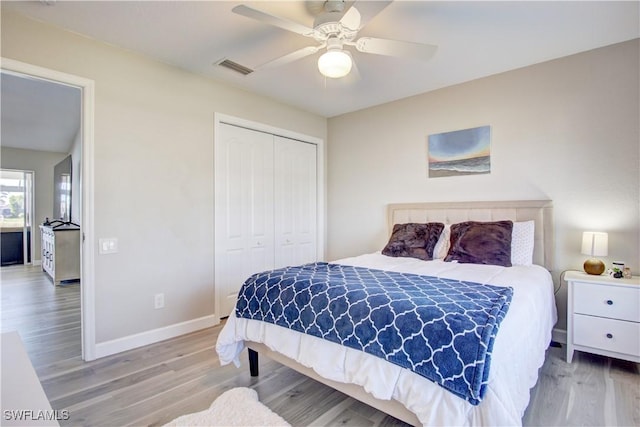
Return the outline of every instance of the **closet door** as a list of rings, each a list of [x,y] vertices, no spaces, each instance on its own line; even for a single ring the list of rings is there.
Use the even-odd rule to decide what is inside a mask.
[[[274,268],[274,253],[273,202],[274,198],[273,135],[221,123],[216,141],[215,154],[215,204],[215,275],[216,297],[220,299],[220,317],[228,316],[234,308],[238,292],[244,281],[254,273]]]
[[[282,137],[274,136],[275,190],[274,200],[275,218],[275,268],[312,262],[317,261],[317,194],[316,145]]]

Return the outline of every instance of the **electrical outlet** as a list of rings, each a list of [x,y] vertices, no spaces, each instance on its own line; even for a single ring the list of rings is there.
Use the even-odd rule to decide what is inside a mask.
[[[154,308],[157,309],[164,308],[164,294],[162,293],[158,293],[160,294],[156,294],[154,298]]]

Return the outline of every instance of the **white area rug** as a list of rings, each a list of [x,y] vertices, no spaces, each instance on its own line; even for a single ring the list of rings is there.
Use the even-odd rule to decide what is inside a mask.
[[[260,402],[256,391],[249,388],[240,387],[229,390],[218,397],[212,404],[209,409],[200,412],[189,414],[179,417],[165,425],[165,427],[192,426],[261,426],[268,427],[291,426],[284,419]]]

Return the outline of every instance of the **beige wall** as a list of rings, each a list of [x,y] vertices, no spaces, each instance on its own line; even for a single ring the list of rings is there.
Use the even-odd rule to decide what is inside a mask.
[[[63,153],[47,152],[41,151],[2,147],[0,150],[0,157],[1,167],[7,169],[25,170],[34,172],[34,225],[33,230],[34,241],[33,262],[41,261],[41,250],[40,233],[38,227],[47,217],[53,219],[53,203],[54,193],[53,174],[54,166],[65,158],[67,154]]]
[[[623,260],[640,274],[639,224],[638,40],[510,72],[330,119],[323,118],[150,60],[146,58],[32,21],[2,10],[2,56],[95,80],[95,237],[118,237],[120,253],[96,257],[96,339],[100,343],[213,314],[213,112],[219,112],[325,139],[328,131],[328,260],[380,249],[387,238],[384,215],[387,202],[516,199],[553,199],[555,206],[556,236],[556,281],[560,271],[581,266],[584,257],[579,254],[580,233],[587,228],[610,232],[610,256],[604,261]],[[492,126],[492,171],[490,175],[427,179],[426,158],[426,135],[487,124]],[[153,294],[165,292],[166,309],[153,310]],[[558,307],[564,311],[564,287],[558,295]]]
[[[381,249],[386,241],[385,205],[392,202],[525,199],[552,199],[555,207],[555,281],[564,269],[581,269],[585,256],[580,254],[581,233],[585,230],[600,230],[609,232],[609,256],[603,260],[608,264],[617,259],[626,262],[636,275],[640,273],[639,232],[640,223],[639,44],[636,40],[486,78],[330,119],[328,155],[328,258],[333,259]],[[427,179],[426,139],[429,134],[480,126],[491,125],[491,174]],[[565,329],[566,286],[557,295],[557,306],[562,316],[558,328]]]
[[[213,229],[214,196],[213,191],[213,116],[218,112],[290,130],[322,139],[326,139],[326,119],[276,102],[74,34],[56,29],[2,10],[2,56],[94,80],[95,84],[95,238],[114,237],[119,238],[119,253],[95,256],[96,342],[102,343],[214,314]],[[161,310],[154,310],[152,296],[164,292],[166,307]]]

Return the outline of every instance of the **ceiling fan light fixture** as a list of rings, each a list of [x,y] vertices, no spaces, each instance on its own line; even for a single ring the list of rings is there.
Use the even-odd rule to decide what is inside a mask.
[[[340,78],[346,76],[351,71],[352,65],[352,59],[348,54],[341,49],[330,49],[318,58],[318,68],[321,74],[327,77],[334,78]]]

